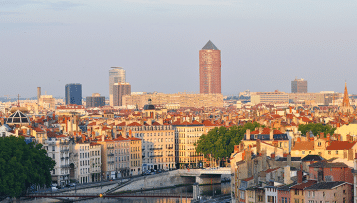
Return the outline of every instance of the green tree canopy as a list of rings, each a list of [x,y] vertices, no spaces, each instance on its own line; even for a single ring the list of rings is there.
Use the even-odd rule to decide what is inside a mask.
[[[259,123],[253,122],[255,123],[247,123],[243,126],[233,126],[227,129],[226,127],[217,127],[210,130],[207,134],[203,134],[200,138],[195,145],[196,147],[196,152],[204,154],[207,157],[210,153],[216,159],[220,159],[228,157],[233,153],[234,149],[234,145],[238,145],[243,138],[245,133],[247,129],[253,130],[257,127],[261,127]]]
[[[325,136],[329,133],[331,135],[335,133],[333,132],[337,129],[329,125],[324,125],[320,123],[310,123],[308,124],[300,124],[298,130],[304,135],[306,135],[306,132],[312,131],[313,135],[315,135],[315,136],[322,132],[323,132]]]
[[[33,143],[26,144],[23,137],[19,137],[9,136],[11,137],[0,138],[0,196],[5,197],[18,197],[25,192],[30,186],[34,185],[42,187],[45,186],[50,187],[52,180],[50,171],[54,169],[55,163],[47,154],[46,150],[42,149],[42,145]]]

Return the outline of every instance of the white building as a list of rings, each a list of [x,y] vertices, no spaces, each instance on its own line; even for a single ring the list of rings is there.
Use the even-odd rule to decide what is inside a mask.
[[[94,182],[101,181],[101,145],[97,143],[90,143],[90,177],[90,182]]]
[[[77,142],[74,146],[74,164],[74,175],[76,180],[80,183],[86,183],[90,182],[90,155],[89,157],[90,151],[90,143],[88,142],[81,143]]]
[[[51,173],[52,177],[52,182],[56,183],[61,186],[64,186],[69,183],[70,166],[69,163],[69,139],[68,137],[63,135],[49,134],[47,139],[44,144],[44,147],[47,151],[47,155],[53,159],[56,163],[55,167]]]

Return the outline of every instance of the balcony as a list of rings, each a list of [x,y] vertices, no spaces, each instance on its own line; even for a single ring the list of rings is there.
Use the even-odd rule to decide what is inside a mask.
[[[113,153],[109,153],[108,156],[114,156],[114,154]]]
[[[60,141],[60,143],[58,144],[63,145],[69,145],[69,141]]]
[[[56,142],[47,142],[47,145],[50,146],[55,146],[56,144]]]
[[[162,150],[162,146],[161,148],[150,148],[150,150]]]
[[[173,149],[173,147],[167,147],[167,149]]]
[[[114,161],[108,161],[108,164],[114,164]]]
[[[173,156],[173,154],[169,154],[168,156]]]
[[[61,157],[61,160],[64,160],[65,158],[66,157]]]
[[[163,157],[163,155],[152,155],[149,157]]]
[[[70,168],[70,165],[68,164],[63,164],[65,165],[61,165],[61,168]]]
[[[142,158],[145,158],[145,155],[142,155]]]
[[[70,150],[68,149],[61,149],[60,152],[68,152]]]
[[[114,146],[108,146],[107,149],[114,149]]]
[[[189,157],[202,157],[204,155],[189,155]]]
[[[146,150],[144,149],[146,148],[142,148],[142,151]]]

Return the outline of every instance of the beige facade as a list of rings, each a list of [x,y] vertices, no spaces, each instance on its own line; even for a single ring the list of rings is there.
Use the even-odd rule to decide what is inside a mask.
[[[134,105],[132,106],[138,105],[139,108],[142,108],[147,103],[148,99],[151,99],[153,105],[158,105],[175,106],[175,108],[180,107],[194,107],[198,108],[203,107],[223,107],[223,94],[201,94],[179,93],[173,94],[155,93],[151,94],[145,93],[138,95],[127,95],[122,97],[123,101],[123,106]]]
[[[284,92],[274,91],[276,92],[251,92],[251,102],[252,104],[267,103],[289,103],[289,94]]]
[[[90,178],[90,182],[96,182],[101,180],[101,145],[93,142],[94,143],[90,143],[90,173],[91,177]]]
[[[130,174],[133,175],[138,175],[142,174],[142,140],[139,138],[138,138],[131,137],[127,139],[130,139]]]
[[[180,168],[189,167],[199,167],[201,162],[203,165],[204,158],[203,154],[197,153],[196,152],[196,148],[194,145],[204,133],[205,127],[203,124],[195,124],[187,125],[183,124],[181,125],[175,125],[175,134],[176,156],[176,163],[178,163],[180,167]]]
[[[170,125],[161,125],[157,123],[150,126],[141,125],[137,123],[133,123],[124,128],[128,137],[131,131],[132,137],[143,139],[142,140],[142,170],[145,171],[151,169],[156,169],[154,170],[162,169],[167,170],[176,168],[175,166],[174,143],[174,128]]]
[[[39,99],[39,104],[42,108],[47,109],[53,109],[51,110],[55,109],[55,97],[54,99],[52,95],[41,95]]]

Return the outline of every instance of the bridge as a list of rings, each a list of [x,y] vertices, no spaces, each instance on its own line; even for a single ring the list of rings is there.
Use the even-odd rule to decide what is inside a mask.
[[[193,198],[193,194],[182,194],[162,193],[144,192],[142,193],[129,193],[111,194],[107,194],[87,193],[39,193],[26,195],[25,197],[32,198],[135,198],[139,197],[150,198],[159,198],[163,197],[170,198],[178,198],[182,197]]]
[[[210,184],[221,183],[221,176],[223,175],[227,177],[230,177],[231,173],[231,168],[222,167],[218,167],[216,168],[196,169],[182,169],[178,170],[178,175],[180,175],[182,177],[195,177],[195,182],[197,182],[199,184]]]

